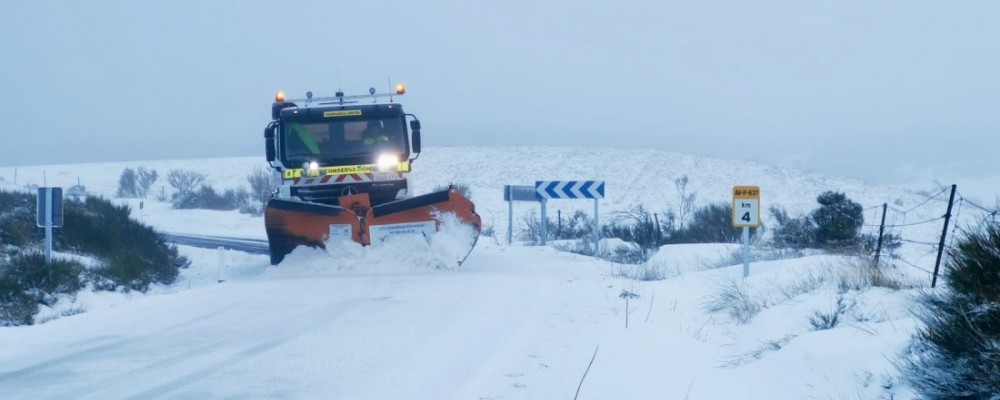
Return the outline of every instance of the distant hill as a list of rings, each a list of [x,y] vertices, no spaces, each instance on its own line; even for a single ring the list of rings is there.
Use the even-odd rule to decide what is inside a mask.
[[[607,199],[601,202],[601,209],[608,211],[621,210],[641,204],[655,211],[676,207],[678,197],[673,180],[686,175],[689,179],[689,189],[697,194],[698,204],[731,200],[730,190],[733,185],[757,185],[761,187],[763,206],[780,205],[794,212],[805,212],[814,208],[816,195],[827,190],[841,191],[867,208],[886,202],[903,209],[921,203],[925,198],[911,190],[746,161],[725,160],[708,157],[653,150],[571,147],[429,147],[413,165],[412,180],[417,192],[425,192],[452,182],[469,184],[480,211],[506,212],[506,205],[502,200],[502,185],[532,185],[535,180],[605,180]],[[232,158],[79,164],[17,167],[17,184],[14,185],[14,167],[0,168],[1,183],[6,186],[43,185],[43,177],[51,185],[67,187],[77,184],[77,178],[90,192],[112,197],[116,189],[118,176],[124,168],[143,166],[159,171],[161,177],[152,192],[171,191],[164,177],[170,169],[194,169],[206,174],[208,183],[219,188],[246,185],[246,174],[254,168],[267,166],[262,157]],[[549,203],[558,208],[592,210],[592,205],[574,200]],[[943,213],[943,209],[915,216],[927,217]]]

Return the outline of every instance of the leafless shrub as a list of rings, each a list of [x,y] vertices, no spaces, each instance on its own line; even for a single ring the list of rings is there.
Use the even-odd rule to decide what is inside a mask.
[[[679,201],[677,217],[678,227],[679,229],[683,229],[688,216],[690,215],[694,208],[695,201],[697,194],[696,192],[688,193],[688,187],[689,179],[687,175],[683,175],[682,177],[674,179],[675,187],[678,193]]]
[[[724,311],[729,315],[732,320],[738,324],[744,324],[749,322],[763,307],[762,302],[753,298],[749,292],[748,287],[745,283],[734,279],[728,279],[715,282],[714,286],[715,292],[706,298],[703,305],[708,312],[720,312]]]
[[[814,330],[825,330],[835,328],[842,320],[842,316],[854,305],[848,305],[843,296],[842,295],[838,297],[835,305],[832,309],[827,311],[817,310],[810,316],[809,322]]]
[[[642,281],[653,281],[662,280],[679,275],[678,271],[670,271],[667,266],[662,263],[648,261],[643,263],[631,265],[620,265],[615,267],[612,272],[613,277]]]
[[[885,288],[896,290],[915,288],[920,285],[906,280],[890,266],[876,267],[872,259],[865,256],[856,256],[850,258],[838,271],[835,276],[838,288],[842,292],[853,290],[863,290],[875,287]]]
[[[172,170],[168,172],[167,179],[170,186],[174,188],[178,194],[189,194],[194,192],[196,188],[202,184],[207,179],[205,175],[196,171],[188,170]]]
[[[119,176],[119,181],[116,193],[117,197],[122,198],[134,198],[138,196],[137,179],[136,171],[130,168],[125,168]]]
[[[273,186],[273,174],[265,168],[258,167],[247,175],[247,181],[250,187],[248,204],[240,211],[253,215],[262,215],[268,201],[270,200]]]
[[[146,198],[150,190],[157,180],[159,175],[155,169],[147,169],[144,167],[140,167],[136,170],[137,180],[136,190],[138,196],[142,198]]]

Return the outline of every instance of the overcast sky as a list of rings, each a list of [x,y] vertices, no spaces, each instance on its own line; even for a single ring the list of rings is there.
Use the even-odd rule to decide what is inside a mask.
[[[0,165],[15,165],[260,155],[263,163],[263,134],[275,90],[283,89],[295,98],[310,90],[321,95],[334,92],[363,93],[371,86],[388,87],[387,80],[406,82],[405,108],[422,119],[424,145],[571,145],[651,148],[768,163],[881,182],[916,182],[995,176],[1000,144],[1000,1],[628,1],[612,0],[392,1],[6,1],[0,2],[0,126],[5,150]]]

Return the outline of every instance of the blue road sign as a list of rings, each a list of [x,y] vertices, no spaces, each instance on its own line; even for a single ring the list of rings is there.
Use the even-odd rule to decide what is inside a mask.
[[[604,181],[535,181],[535,191],[538,198],[551,199],[603,199],[605,196],[605,185]]]
[[[42,228],[46,226],[46,210],[51,208],[52,216],[52,227],[62,227],[63,223],[63,199],[61,187],[42,187],[37,190],[38,194],[36,204],[36,208],[37,226]],[[47,191],[51,191],[52,205],[48,204],[48,200]]]
[[[504,185],[504,201],[538,201],[541,199],[537,197],[534,185],[532,186]]]

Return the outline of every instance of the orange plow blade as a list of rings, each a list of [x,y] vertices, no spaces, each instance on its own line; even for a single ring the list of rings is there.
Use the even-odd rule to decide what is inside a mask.
[[[350,240],[365,245],[381,242],[392,236],[419,234],[427,236],[441,229],[441,219],[443,215],[452,214],[460,221],[474,229],[477,239],[481,228],[481,220],[472,202],[455,189],[451,189],[382,204],[371,207],[367,193],[339,197],[337,206],[280,199],[271,199],[265,212],[265,225],[269,241],[271,264],[276,265],[298,245],[324,248],[328,240]]]

